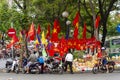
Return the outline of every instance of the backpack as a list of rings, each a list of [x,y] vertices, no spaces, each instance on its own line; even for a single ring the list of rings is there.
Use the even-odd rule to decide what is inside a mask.
[[[43,57],[39,57],[38,60],[39,63],[44,63],[44,61]]]

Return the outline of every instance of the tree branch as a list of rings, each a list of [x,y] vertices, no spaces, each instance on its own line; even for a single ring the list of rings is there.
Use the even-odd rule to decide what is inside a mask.
[[[100,11],[99,9],[101,16],[101,18],[104,19],[103,7],[103,5],[101,1],[102,0],[98,0],[99,6]]]
[[[108,9],[105,13],[105,15],[106,19],[107,19],[111,10],[113,6],[113,4],[118,0],[109,0],[111,1],[109,5]]]
[[[87,8],[85,0],[84,1],[84,3],[81,2],[81,3],[85,9],[85,10],[90,17],[92,17],[88,10],[88,8]]]
[[[23,8],[17,0],[14,0],[14,1],[20,9],[24,9]]]

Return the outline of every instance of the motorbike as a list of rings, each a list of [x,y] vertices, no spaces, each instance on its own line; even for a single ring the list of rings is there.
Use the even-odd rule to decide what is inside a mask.
[[[11,71],[13,70],[11,70],[13,62],[14,61],[6,61],[5,68],[6,68],[6,72],[9,73]],[[14,71],[17,75],[19,72],[19,65],[15,59],[16,63],[14,66],[13,73]]]
[[[38,62],[34,62],[34,63],[30,65],[29,69],[29,73],[36,74],[34,73],[39,74],[40,72],[40,67]],[[22,73],[24,74],[28,71],[26,71],[26,67],[25,65],[22,69]]]
[[[99,72],[106,73],[107,71],[107,69],[105,65],[98,63],[96,64],[95,64],[92,70],[93,73],[96,74]],[[115,62],[113,61],[108,61],[108,64],[107,62],[109,73],[112,73],[114,70]]]
[[[54,62],[54,60],[52,59],[50,59],[46,61],[46,63],[45,70],[49,73],[56,73],[63,74],[63,68],[61,63],[59,62]]]

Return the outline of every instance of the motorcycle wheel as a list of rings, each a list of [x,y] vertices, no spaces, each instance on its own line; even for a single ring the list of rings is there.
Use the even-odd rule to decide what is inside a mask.
[[[97,74],[99,70],[98,66],[94,66],[92,70],[93,74]]]
[[[24,68],[21,70],[24,75],[26,72]]]
[[[109,73],[112,73],[114,70],[114,65],[109,65]]]
[[[6,73],[8,73],[12,70],[10,68],[12,67],[8,65],[6,68]]]
[[[19,68],[17,64],[15,67],[15,73],[18,74],[19,72]]]
[[[53,73],[53,70],[52,69],[48,69],[48,73],[51,74]]]
[[[63,68],[61,67],[59,67],[59,74],[63,74]]]
[[[38,66],[36,69],[36,74],[40,74],[40,70]]]

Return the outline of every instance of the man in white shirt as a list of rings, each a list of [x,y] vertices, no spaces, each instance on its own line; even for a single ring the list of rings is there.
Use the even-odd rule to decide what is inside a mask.
[[[72,56],[70,49],[69,51],[66,55],[65,60],[65,71],[67,71],[67,67],[69,64],[71,74],[73,74],[72,66],[73,58],[73,54]]]

